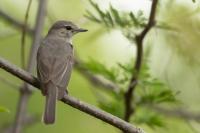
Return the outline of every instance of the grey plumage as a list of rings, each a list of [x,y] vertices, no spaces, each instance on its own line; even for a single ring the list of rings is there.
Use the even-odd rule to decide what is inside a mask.
[[[56,100],[58,99],[62,99],[66,92],[66,88],[68,85],[70,78],[72,69],[73,61],[73,47],[71,41],[72,36],[77,33],[80,32],[87,31],[79,28],[71,22],[67,21],[58,21],[51,27],[47,35],[40,46],[38,50],[37,57],[37,69],[38,77],[41,83],[42,94],[46,96],[46,100],[45,111],[43,117],[43,119],[44,123],[49,124],[54,123],[55,119]]]

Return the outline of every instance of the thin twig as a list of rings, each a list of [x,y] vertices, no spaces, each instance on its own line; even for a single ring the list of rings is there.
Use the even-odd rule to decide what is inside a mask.
[[[35,67],[35,63],[36,53],[40,43],[41,37],[41,33],[43,28],[45,15],[46,11],[47,4],[47,0],[40,0],[39,3],[37,14],[36,22],[35,25],[35,29],[33,35],[33,41],[31,50],[29,58],[28,63],[27,71],[31,73],[32,72],[34,67]],[[20,94],[20,98],[18,103],[17,110],[14,127],[13,128],[13,133],[20,133],[23,124],[24,114],[26,114],[27,105],[31,94],[31,90],[28,84],[25,82],[21,88]]]
[[[61,101],[77,109],[82,111],[95,117],[120,129],[128,133],[143,133],[143,131],[135,126],[113,115],[108,113],[88,104],[77,99],[71,96],[67,95],[65,95]],[[21,79],[35,87],[39,89],[40,88],[40,84],[38,79],[27,72],[10,63],[4,59],[0,57],[0,68],[1,68]]]
[[[33,0],[29,0],[26,12],[24,22],[24,26],[23,24],[24,28],[23,26],[22,30],[21,45],[21,64],[23,69],[25,69],[25,39],[26,35],[27,27],[26,28],[27,24],[29,15],[30,8],[32,1]]]
[[[26,127],[31,126],[37,123],[40,119],[41,118],[37,115],[26,115],[24,121],[23,119],[23,123]],[[0,132],[3,133],[11,133],[12,132],[13,124],[11,123],[9,123],[7,124],[2,127],[1,128]]]
[[[31,51],[28,62],[28,69],[26,69],[30,72],[33,71],[34,66],[35,68],[36,60],[36,56],[38,48],[39,48],[40,42],[42,38],[42,31],[44,24],[45,16],[46,16],[47,0],[40,0],[39,3],[37,16],[35,26],[35,31],[34,33],[32,46]]]
[[[15,119],[12,130],[13,130],[12,133],[21,133],[21,130],[23,126],[23,122],[25,118],[25,117],[24,113],[25,115],[27,111],[26,108],[27,110],[27,105],[29,98],[29,97],[31,93],[32,92],[28,92],[24,93],[22,87],[20,90],[20,97],[18,102],[17,109],[15,117]]]
[[[140,34],[136,36],[136,48],[137,50],[136,55],[136,59],[134,69],[130,83],[128,87],[128,89],[124,96],[125,100],[125,111],[124,120],[128,121],[130,120],[130,116],[134,113],[134,107],[132,106],[133,94],[135,89],[137,85],[138,77],[141,67],[142,62],[143,50],[143,41],[146,35],[149,31],[155,24],[155,17],[156,9],[158,1],[159,0],[153,0],[152,3],[150,15],[148,22],[148,23],[144,29]]]
[[[11,16],[0,9],[0,15],[2,18],[13,26],[21,30],[23,27],[27,27],[27,31],[29,34],[33,34],[33,32],[34,30],[27,26],[26,26],[22,23],[12,17]]]
[[[200,122],[200,114],[196,112],[197,113],[193,112],[189,112],[183,109],[184,108],[169,109],[157,106],[153,106],[152,105],[148,106],[149,108],[155,111],[170,117],[176,117],[187,120],[194,120],[198,122]]]

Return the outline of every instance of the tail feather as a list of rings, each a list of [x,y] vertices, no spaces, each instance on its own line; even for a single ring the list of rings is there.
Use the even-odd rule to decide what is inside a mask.
[[[51,82],[50,82],[45,85],[46,87],[45,89],[47,90],[46,101],[45,107],[45,111],[43,117],[43,122],[46,124],[53,124],[55,121],[56,104],[57,96],[57,87]]]

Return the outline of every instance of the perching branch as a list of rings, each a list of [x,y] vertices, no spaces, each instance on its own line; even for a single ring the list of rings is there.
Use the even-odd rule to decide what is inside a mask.
[[[188,111],[182,108],[171,109],[167,109],[162,107],[155,106],[149,105],[151,106],[147,106],[148,108],[164,115],[168,117],[176,117],[182,119],[189,120],[193,120],[199,122],[200,122],[200,114],[196,112],[196,113]],[[16,89],[20,87],[19,86],[13,83],[9,80],[4,79],[6,78],[0,77],[0,82],[2,82],[17,90],[19,89]],[[9,130],[10,132],[10,127]],[[91,82],[92,84],[92,81]]]
[[[145,27],[143,31],[138,35],[136,37],[136,48],[137,50],[136,55],[136,59],[134,68],[134,72],[133,72],[131,80],[128,87],[128,91],[126,92],[124,96],[125,98],[125,111],[124,120],[129,121],[130,117],[134,112],[134,107],[132,107],[133,94],[135,89],[137,85],[139,72],[140,72],[142,62],[143,50],[143,41],[146,35],[149,31],[155,24],[155,17],[156,9],[158,1],[159,0],[153,0],[152,2],[150,15],[149,18],[148,23]]]
[[[71,96],[67,95],[65,95],[61,101],[64,103],[69,105],[75,108],[99,119],[114,126],[119,129],[128,133],[144,133],[141,129],[129,123],[128,123],[121,119],[106,112],[96,108]],[[38,79],[27,72],[23,70],[12,64],[0,57],[0,68],[1,68],[21,79],[35,87],[39,89],[40,85],[39,81]]]

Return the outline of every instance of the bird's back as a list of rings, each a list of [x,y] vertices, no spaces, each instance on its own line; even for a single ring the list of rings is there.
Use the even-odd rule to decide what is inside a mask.
[[[68,43],[62,40],[51,38],[46,38],[42,43],[39,48],[38,50],[37,59],[38,65],[37,63],[38,71],[38,76],[40,80],[43,84],[50,82],[50,81],[54,83],[56,86],[62,88],[58,90],[64,90],[68,84],[71,74],[72,67],[73,61],[73,49],[70,43]]]

